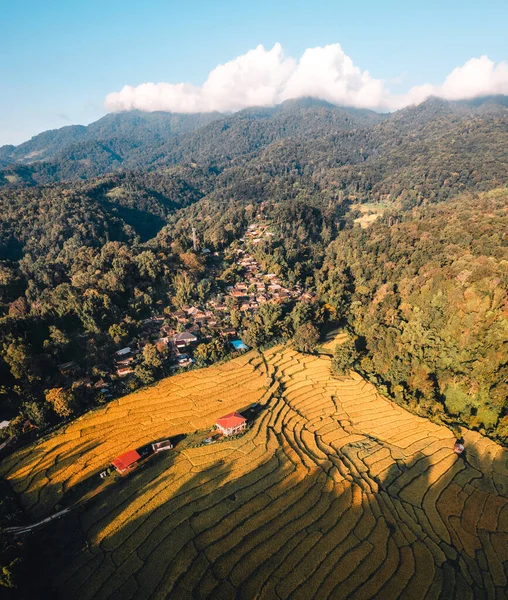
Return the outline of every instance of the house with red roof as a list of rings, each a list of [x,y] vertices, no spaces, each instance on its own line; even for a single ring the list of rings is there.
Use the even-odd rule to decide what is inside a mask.
[[[132,373],[133,373],[133,369],[127,366],[125,366],[117,369],[116,373],[118,377],[124,377]]]
[[[224,436],[228,436],[235,435],[246,429],[247,419],[237,412],[233,412],[218,419],[216,423],[217,428]]]
[[[130,450],[125,453],[114,459],[111,464],[122,475],[129,471],[133,469],[137,466],[138,462],[142,457],[137,450]]]
[[[245,292],[238,290],[234,290],[230,293],[232,297],[237,299],[245,297]]]

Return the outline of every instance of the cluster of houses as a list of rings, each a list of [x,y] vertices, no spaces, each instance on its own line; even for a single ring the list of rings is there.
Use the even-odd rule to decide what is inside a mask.
[[[253,313],[263,304],[269,302],[285,302],[291,300],[296,300],[311,301],[314,295],[303,291],[299,285],[289,288],[285,287],[275,273],[264,273],[260,265],[251,254],[242,249],[235,250],[236,258],[236,264],[242,268],[245,274],[242,280],[227,288],[228,293],[237,301],[238,308],[242,311]]]
[[[118,377],[125,377],[133,372],[132,364],[138,351],[133,349],[130,347],[126,347],[116,351],[114,357],[116,365],[116,373]]]
[[[313,295],[303,291],[299,285],[289,288],[285,287],[275,273],[265,273],[261,266],[246,249],[246,241],[254,244],[259,243],[262,239],[275,235],[268,230],[268,225],[258,223],[249,226],[245,235],[241,240],[241,246],[233,251],[235,264],[241,268],[243,275],[241,280],[226,288],[226,297],[231,298],[228,302],[222,297],[208,302],[206,308],[195,306],[186,306],[168,315],[182,331],[178,331],[168,326],[162,327],[163,336],[157,340],[157,344],[164,344],[171,347],[177,359],[177,367],[185,366],[192,363],[192,349],[195,344],[208,341],[218,335],[228,339],[235,350],[243,350],[247,348],[240,340],[236,339],[237,331],[232,327],[227,326],[229,309],[233,306],[244,312],[255,313],[262,304],[269,302],[285,302],[290,300],[313,301]]]
[[[269,224],[259,222],[249,225],[245,234],[244,237],[240,238],[240,242],[249,242],[255,245],[261,242],[263,238],[267,239],[275,236],[274,235],[273,232],[269,231]]]
[[[254,312],[262,304],[268,302],[284,302],[290,300],[298,300],[309,301],[313,300],[313,295],[303,291],[299,284],[291,288],[286,288],[275,273],[264,273],[260,265],[246,249],[250,245],[256,245],[264,239],[269,239],[275,235],[269,229],[269,224],[259,222],[249,225],[244,237],[240,238],[241,246],[234,250],[236,264],[243,269],[245,274],[243,280],[228,288],[229,294],[237,300],[241,310]]]
[[[313,295],[304,291],[297,285],[291,288],[285,287],[276,273],[266,273],[248,250],[254,245],[273,236],[267,224],[259,221],[249,226],[239,246],[233,250],[234,263],[241,268],[241,280],[226,288],[225,294],[207,302],[205,306],[185,306],[168,314],[153,316],[141,322],[144,332],[139,341],[115,352],[113,356],[114,368],[108,375],[108,381],[101,379],[93,384],[89,377],[78,378],[79,367],[74,361],[59,365],[61,373],[67,375],[73,386],[84,385],[95,390],[107,397],[111,397],[111,389],[115,380],[121,380],[133,374],[138,355],[147,343],[154,343],[160,352],[167,349],[172,360],[172,369],[186,368],[194,363],[193,350],[200,343],[209,341],[219,336],[228,340],[233,350],[239,351],[248,349],[237,336],[237,331],[230,326],[229,311],[233,306],[245,313],[254,314],[262,304],[269,302],[283,303],[291,300],[312,301]]]
[[[74,361],[69,361],[58,365],[59,372],[70,381],[73,388],[81,387],[94,389],[97,392],[102,394],[107,398],[112,397],[110,387],[110,383],[106,382],[102,377],[94,383],[88,375],[80,376],[80,366]],[[134,352],[130,348],[124,349],[114,354],[117,373],[123,371],[133,359]],[[125,374],[132,372],[130,368]],[[125,351],[129,349],[129,354]]]
[[[120,474],[124,475],[136,468],[142,461],[153,455],[163,451],[172,449],[173,445],[170,439],[149,444],[137,449],[127,451],[113,460],[110,467],[100,473],[100,477],[105,479],[113,469]],[[237,412],[233,412],[217,419],[215,426],[220,435],[226,437],[237,435],[245,431],[247,424],[247,420],[244,416]]]
[[[219,302],[210,301],[210,308],[204,309],[197,306],[186,306],[167,315],[167,318],[173,322],[175,326],[163,325],[160,330],[161,336],[154,342],[160,352],[166,346],[175,360],[174,368],[186,367],[194,363],[192,356],[192,351],[198,343],[210,341],[214,337],[220,336],[232,342],[234,349],[238,349],[235,338],[237,334],[236,329],[226,325],[226,315],[221,315],[219,309],[211,310],[217,307],[222,308]],[[224,304],[223,309],[227,311]]]

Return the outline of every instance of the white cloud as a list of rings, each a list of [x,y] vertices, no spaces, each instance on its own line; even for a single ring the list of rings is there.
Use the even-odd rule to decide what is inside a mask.
[[[496,64],[485,56],[470,59],[462,66],[455,68],[440,85],[427,84],[412,87],[406,94],[392,94],[384,80],[373,78],[368,71],[362,71],[344,52],[338,43],[306,50],[299,61],[285,56],[281,45],[276,43],[271,50],[266,50],[262,45],[212,70],[201,87],[186,83],[144,83],[135,87],[127,85],[119,91],[108,94],[105,105],[108,110],[117,111],[136,109],[147,111],[157,110],[188,113],[212,111],[230,112],[251,106],[271,106],[287,99],[310,96],[322,99],[340,105],[381,110],[393,110],[411,104],[418,104],[431,95],[453,100],[492,94],[508,94],[508,64],[504,62]]]
[[[502,94],[508,94],[508,64],[504,62],[496,64],[485,55],[478,58],[472,58],[462,66],[456,68],[449,74],[441,85],[426,84],[419,86],[415,86],[409,90],[407,94],[391,97],[392,108],[398,108],[412,104],[419,104],[431,95],[451,100],[469,99],[482,96]]]
[[[291,76],[280,91],[280,100],[309,96],[326,100],[335,104],[368,108],[378,108],[383,104],[385,93],[384,82],[380,80],[373,79],[367,71],[362,72],[343,51],[339,43],[306,50],[298,63]]]
[[[473,58],[468,61],[462,66],[455,69],[448,76],[443,84],[437,91],[438,94],[448,99],[453,100],[475,97],[485,95],[508,94],[508,63],[502,62],[497,65],[486,56],[478,58]]]
[[[137,109],[150,111],[161,110],[176,112],[235,111],[251,106],[270,106],[278,102],[281,90],[295,69],[294,59],[284,57],[281,45],[276,43],[271,50],[266,51],[262,45],[212,70],[204,84],[200,87],[184,83],[175,84],[165,83],[145,83],[136,87],[126,86],[118,93],[111,93],[106,97],[105,107],[112,111]]]

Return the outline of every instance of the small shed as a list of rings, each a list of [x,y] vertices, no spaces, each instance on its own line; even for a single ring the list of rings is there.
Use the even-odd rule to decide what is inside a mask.
[[[124,377],[133,373],[133,369],[127,366],[123,366],[125,367],[118,368],[116,372],[117,376],[120,377]]]
[[[174,312],[172,315],[177,321],[181,323],[185,323],[187,320],[187,314],[185,311],[181,310]]]
[[[127,355],[131,353],[132,351],[133,350],[129,347],[125,347],[115,352],[115,355],[119,357],[122,357]]]
[[[237,412],[233,412],[218,419],[216,425],[217,429],[225,436],[229,436],[237,434],[246,429],[247,419]]]
[[[75,371],[79,369],[79,368],[78,364],[74,361],[70,361],[68,362],[62,363],[58,365],[58,368],[60,372],[64,375],[67,373]]]
[[[166,450],[169,450],[173,448],[173,446],[171,440],[165,440],[158,442],[152,443],[152,448],[155,454],[156,453]]]
[[[236,333],[236,329],[232,328],[224,328],[221,330],[221,334],[225,336],[235,336],[237,332]]]
[[[124,474],[129,471],[135,468],[138,462],[141,458],[141,456],[137,450],[130,450],[125,453],[114,459],[111,464],[120,474]]]
[[[454,444],[454,452],[459,455],[463,453],[465,449],[464,444],[458,441]]]

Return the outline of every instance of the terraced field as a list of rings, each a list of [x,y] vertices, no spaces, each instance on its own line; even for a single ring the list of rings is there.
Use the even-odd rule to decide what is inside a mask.
[[[445,428],[415,416],[386,400],[357,375],[339,380],[330,377],[330,358],[300,355],[288,347],[268,350],[263,357],[250,353],[228,364],[173,377],[150,389],[120,399],[103,410],[90,414],[48,439],[9,458],[0,467],[35,517],[50,514],[58,503],[120,452],[158,438],[208,426],[220,415],[254,402],[267,404],[245,436],[220,444],[174,451],[158,458],[122,481],[106,486],[80,510],[48,527],[47,541],[54,549],[54,578],[61,598],[91,599],[224,598],[362,598],[506,598],[508,567],[508,451],[476,433],[465,431],[466,461],[453,455],[454,436]]]

